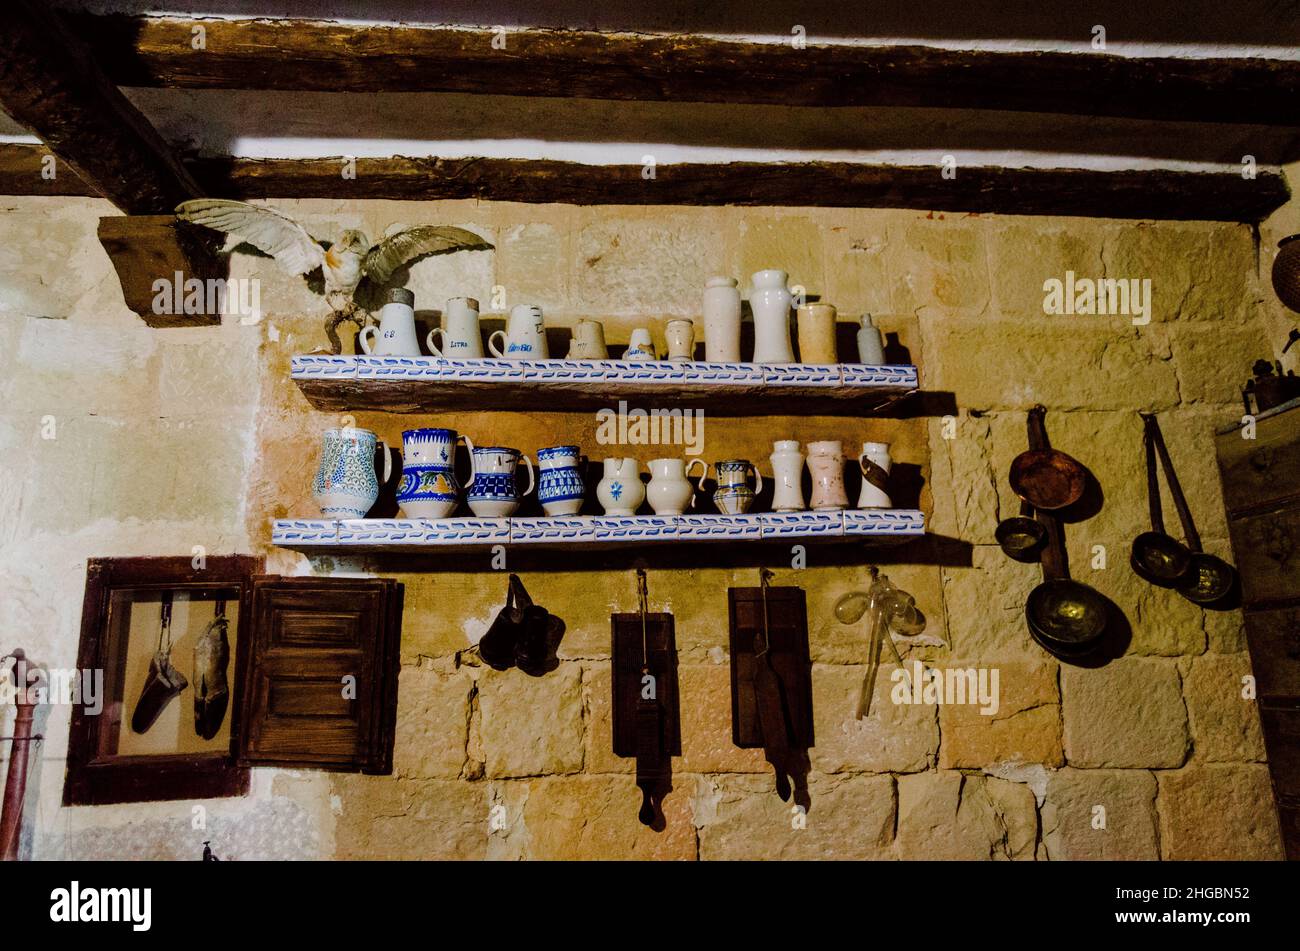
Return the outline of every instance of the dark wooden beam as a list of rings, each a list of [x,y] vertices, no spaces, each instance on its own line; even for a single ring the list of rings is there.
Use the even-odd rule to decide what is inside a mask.
[[[44,145],[0,144],[0,194],[32,196],[84,196],[99,197],[99,193],[86,184],[73,168],[61,162]]]
[[[1204,173],[1164,170],[1100,171],[1080,169],[979,167],[959,169],[955,179],[943,179],[938,166],[890,166],[847,163],[745,163],[660,165],[651,180],[644,179],[641,165],[590,165],[560,161],[486,158],[450,159],[393,157],[356,160],[356,179],[340,179],[341,159],[209,159],[194,163],[196,174],[219,194],[245,198],[381,198],[414,200],[473,199],[543,203],[865,207],[1013,214],[1075,215],[1116,218],[1259,221],[1288,200],[1289,191],[1283,175],[1264,170],[1252,181],[1235,172]]]
[[[341,158],[297,159],[210,158],[190,161],[187,166],[212,196],[248,199],[325,198],[435,200],[464,198],[540,203],[864,207],[1012,214],[1075,215],[1112,218],[1259,221],[1286,202],[1290,193],[1284,176],[1264,169],[1251,181],[1236,172],[1189,172],[1164,169],[1109,171],[1079,169],[978,167],[958,169],[956,179],[943,179],[937,166],[890,166],[847,163],[747,163],[660,165],[653,180],[643,178],[641,165],[593,165],[547,160],[484,158],[454,159],[392,157],[356,159],[356,179],[340,177]],[[37,146],[0,145],[0,194],[91,194],[63,175],[55,191],[39,178],[40,158],[48,152]]]
[[[68,14],[114,81],[127,86],[343,91],[419,91],[628,100],[764,103],[798,106],[900,106],[1006,110],[1104,116],[1300,126],[1300,62],[1254,58],[1127,57],[1099,52],[966,51],[930,47],[817,45],[795,50],[789,43],[755,43],[686,35],[615,34],[537,29],[506,33],[504,49],[493,48],[494,31],[389,25],[367,26],[292,20],[210,20],[112,15]],[[198,28],[203,31],[203,49],[193,48]]]
[[[0,4],[0,104],[10,116],[38,136],[100,194],[128,213],[145,214],[169,211],[179,202],[202,194],[193,179],[152,126],[101,71],[84,45],[38,0],[7,0]]]

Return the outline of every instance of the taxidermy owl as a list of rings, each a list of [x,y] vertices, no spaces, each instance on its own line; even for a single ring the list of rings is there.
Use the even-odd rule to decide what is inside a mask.
[[[336,241],[318,241],[299,223],[279,211],[234,200],[200,199],[183,202],[175,209],[179,219],[215,229],[270,256],[291,273],[305,276],[311,289],[324,296],[332,312],[325,329],[336,354],[342,351],[336,328],[341,321],[350,320],[363,327],[370,314],[366,304],[375,300],[395,272],[424,257],[466,250],[490,250],[494,246],[470,231],[452,226],[423,226],[389,229],[389,233],[373,246],[362,231],[344,230]],[[318,281],[313,279],[318,270],[322,278]]]

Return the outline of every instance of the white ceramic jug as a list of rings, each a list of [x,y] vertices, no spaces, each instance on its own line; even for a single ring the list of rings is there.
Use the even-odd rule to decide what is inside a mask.
[[[549,359],[549,354],[541,306],[521,304],[512,308],[505,331],[497,330],[489,337],[488,346],[493,355],[502,359],[519,360]],[[498,349],[496,339],[500,334],[503,349]]]
[[[476,299],[458,296],[447,301],[442,320],[442,326],[431,330],[427,336],[426,343],[432,355],[448,359],[480,359],[484,357],[479,321],[479,305]],[[441,350],[433,343],[436,336],[441,336],[443,345]]]
[[[843,458],[841,442],[837,440],[810,442],[807,462],[812,475],[813,487],[811,506],[814,511],[832,511],[847,508],[848,502],[843,475]]]
[[[380,315],[380,326],[368,325],[358,333],[358,342],[366,355],[392,355],[421,356],[415,325],[413,292],[404,288],[395,288],[388,291]]]
[[[788,276],[786,272],[776,269],[766,269],[752,274],[752,286],[749,298],[755,326],[755,347],[753,363],[789,363],[794,361],[790,332],[789,313],[792,297],[787,285]]]
[[[872,442],[864,442],[859,460],[859,465],[863,478],[857,507],[861,509],[880,508],[892,508],[893,504],[888,492],[888,479],[892,466],[888,443]]]
[[[774,512],[792,512],[804,510],[806,506],[802,486],[802,475],[804,464],[804,456],[799,447],[799,442],[795,440],[774,441],[774,449],[769,459],[772,466],[774,489],[772,507]]]
[[[740,362],[741,312],[741,296],[734,278],[718,276],[708,279],[703,297],[703,313],[706,359],[715,362]]]
[[[635,459],[629,458],[607,458],[603,460],[603,477],[597,487],[597,497],[607,516],[632,516],[645,498],[645,487],[640,478],[638,465]]]
[[[656,515],[680,515],[693,501],[694,489],[687,478],[691,467],[698,463],[702,466],[702,476],[707,475],[707,462],[696,456],[688,463],[679,458],[664,458],[650,461],[651,480],[646,490],[646,496]]]

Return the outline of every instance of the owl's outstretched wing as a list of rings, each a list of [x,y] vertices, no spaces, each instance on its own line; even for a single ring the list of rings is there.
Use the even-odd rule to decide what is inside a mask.
[[[493,245],[471,231],[451,226],[419,226],[399,231],[378,243],[368,251],[363,262],[363,272],[372,281],[382,286],[397,269],[422,257],[464,250],[490,250]]]
[[[291,273],[306,274],[322,265],[324,251],[321,245],[296,221],[272,209],[232,200],[198,199],[184,202],[177,206],[176,213],[180,219],[205,226],[233,236],[272,256],[283,267]]]

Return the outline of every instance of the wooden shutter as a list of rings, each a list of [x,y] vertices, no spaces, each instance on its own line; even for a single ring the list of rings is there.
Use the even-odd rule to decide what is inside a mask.
[[[392,770],[403,586],[388,579],[292,578],[265,576],[253,580],[253,638],[244,695],[239,757],[240,765],[277,765],[389,774]]]
[[[805,748],[814,746],[810,661],[804,590],[798,587],[769,587],[767,593],[767,612],[772,664],[784,685],[793,740]],[[733,743],[740,748],[763,747],[754,683],[755,641],[764,627],[763,597],[762,588],[731,588],[729,592]]]

